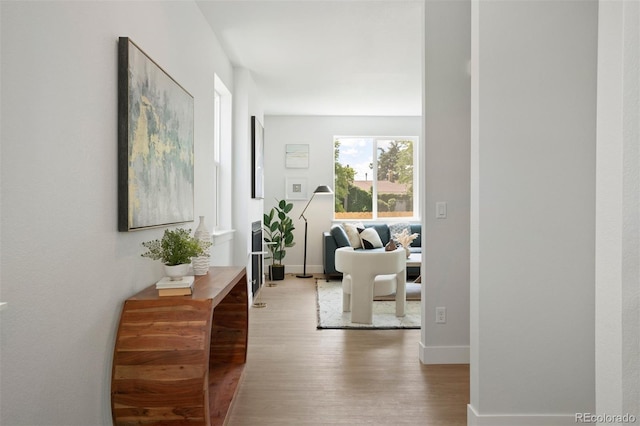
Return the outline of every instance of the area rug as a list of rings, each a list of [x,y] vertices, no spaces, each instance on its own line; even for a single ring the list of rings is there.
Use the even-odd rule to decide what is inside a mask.
[[[407,279],[406,288],[406,300],[410,301],[414,300],[419,301],[421,300],[421,284],[414,282],[414,278]],[[373,300],[380,301],[395,301],[395,292],[394,294],[381,296],[375,296]],[[341,283],[341,278],[335,278],[331,280]]]
[[[421,301],[421,284],[407,281],[406,286],[406,301]],[[375,296],[374,300],[378,301],[382,300],[383,301],[395,301],[395,292],[394,294],[383,296]]]
[[[342,289],[340,281],[326,281],[320,279],[316,281],[317,297],[317,309],[318,329],[419,329],[421,324],[421,301],[407,301],[404,317],[395,317],[395,301],[375,301],[373,305],[373,324],[360,324],[351,322],[351,312],[342,312]]]

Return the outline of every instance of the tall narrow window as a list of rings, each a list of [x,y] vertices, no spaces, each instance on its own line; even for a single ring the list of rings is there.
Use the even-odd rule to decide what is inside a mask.
[[[215,90],[214,97],[214,157],[214,161],[219,164],[220,160],[221,133],[221,96],[219,92]]]
[[[221,216],[220,207],[221,206],[220,199],[221,194],[220,187],[220,167],[221,133],[221,121],[222,123],[221,114],[221,96],[217,89],[214,93],[214,149],[213,168],[214,190],[213,196],[215,205],[215,219],[214,228],[216,229],[220,227],[220,214]]]
[[[334,137],[334,153],[335,219],[358,220],[385,218],[417,218],[417,178],[418,174],[416,157],[417,137]]]
[[[213,171],[214,189],[215,217],[214,229],[230,229],[232,222],[231,201],[232,185],[232,147],[231,143],[232,135],[232,96],[230,92],[217,75],[215,75],[214,90],[214,115],[213,119],[214,123]]]

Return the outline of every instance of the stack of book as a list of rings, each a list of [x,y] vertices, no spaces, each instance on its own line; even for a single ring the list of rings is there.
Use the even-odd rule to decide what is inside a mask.
[[[191,295],[193,290],[194,276],[185,276],[178,280],[172,280],[168,277],[165,277],[156,283],[156,288],[158,291],[159,296],[178,296]]]

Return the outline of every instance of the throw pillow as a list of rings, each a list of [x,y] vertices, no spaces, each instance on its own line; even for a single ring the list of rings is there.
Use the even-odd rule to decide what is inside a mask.
[[[382,224],[374,224],[370,227],[373,227],[377,232],[382,242],[383,246],[387,244],[391,238],[390,236],[389,227],[386,223]]]
[[[365,249],[382,248],[383,246],[382,242],[379,236],[377,231],[373,228],[359,228],[359,233],[362,245]]]
[[[411,234],[411,225],[408,223],[391,223],[393,224],[389,224],[389,228],[391,239],[395,240],[396,244],[398,244],[398,239],[394,236],[397,234],[401,234],[404,229],[406,229],[408,234]]]
[[[338,225],[331,227],[330,233],[334,238],[338,247],[340,248],[341,247],[350,246],[350,242],[346,233],[343,227],[341,226],[336,226]]]
[[[343,227],[346,233],[350,243],[351,247],[358,248],[362,247],[361,240],[359,235],[358,228],[364,228],[363,224],[359,222],[355,223],[348,223],[343,223]]]

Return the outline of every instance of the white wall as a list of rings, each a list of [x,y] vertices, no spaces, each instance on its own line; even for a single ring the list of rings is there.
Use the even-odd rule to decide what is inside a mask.
[[[480,1],[473,3],[472,157],[471,298],[471,403],[469,407],[469,424],[575,424],[574,412],[592,412],[595,408],[594,346],[595,254],[595,157],[597,2]]]
[[[633,414],[640,419],[640,313],[640,93],[640,2],[604,1],[599,4],[597,178],[596,242],[596,413]]]
[[[218,74],[228,87],[233,87],[233,69],[194,2],[1,2],[2,69],[1,130],[2,185],[1,298],[9,307],[1,312],[1,425],[110,425],[110,372],[115,333],[123,300],[162,277],[160,264],[140,257],[142,241],[159,237],[164,229],[117,233],[117,37],[129,36],[195,97],[195,215],[213,216],[212,190],[205,159],[212,154],[214,73]]]
[[[470,143],[470,78],[468,70],[470,55],[470,2],[428,1],[425,5],[425,71],[424,120],[426,150],[424,154],[426,178],[424,184],[426,195],[424,220],[426,224],[423,240],[424,252],[422,326],[420,348],[420,361],[429,364],[452,363],[469,363],[469,205],[470,189],[469,185]],[[447,202],[447,219],[435,219],[435,204],[442,201]],[[446,307],[447,324],[435,324],[435,307]]]
[[[307,179],[309,197],[318,185],[334,186],[334,148],[333,139],[335,135],[419,136],[422,147],[421,132],[421,117],[415,117],[286,116],[285,116],[265,116],[265,194],[264,207],[267,212],[276,204],[275,199],[284,199],[286,177],[301,177]],[[322,273],[322,232],[330,229],[333,219],[333,196],[316,196],[305,214],[308,224],[307,273]],[[288,250],[284,262],[288,273],[301,273],[303,268],[304,240],[304,220],[298,218],[308,201],[292,200],[294,208],[290,214],[294,221],[296,246]],[[309,152],[310,164],[308,169],[285,169],[285,144],[309,144]]]

